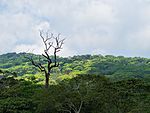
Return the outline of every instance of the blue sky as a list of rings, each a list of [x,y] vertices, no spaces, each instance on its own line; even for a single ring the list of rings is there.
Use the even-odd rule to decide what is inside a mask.
[[[133,56],[150,57],[150,0],[0,0],[0,54],[11,52],[23,52],[30,51],[36,53],[43,53],[43,44],[41,39],[39,36],[39,29],[48,30],[54,34],[61,33],[61,36],[66,38],[64,48],[59,55],[66,56],[70,56],[80,54],[109,54],[116,55]]]

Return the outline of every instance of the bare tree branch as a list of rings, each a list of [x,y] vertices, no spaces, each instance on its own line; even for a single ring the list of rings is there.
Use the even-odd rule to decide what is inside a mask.
[[[47,31],[44,35],[44,32],[40,31],[40,37],[42,38],[42,42],[43,42],[45,47],[44,52],[42,55],[44,59],[45,57],[47,64],[46,68],[41,62],[41,58],[39,56],[39,63],[35,62],[32,57],[33,56],[26,58],[31,61],[32,65],[34,65],[34,66],[39,68],[41,72],[45,72],[46,81],[45,82],[45,86],[48,87],[49,83],[49,78],[51,71],[52,68],[60,66],[59,65],[59,63],[57,61],[57,53],[61,50],[64,43],[64,41],[65,39],[60,40],[60,34],[59,34],[55,37],[52,32],[50,35]],[[54,60],[52,62],[52,58],[50,56],[50,51],[52,48],[54,52],[53,53]]]

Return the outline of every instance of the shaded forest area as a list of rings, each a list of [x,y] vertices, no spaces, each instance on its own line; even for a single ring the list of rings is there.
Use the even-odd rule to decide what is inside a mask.
[[[121,56],[116,57],[111,55],[101,56],[103,55],[87,55],[75,56],[66,58],[58,57],[58,61],[60,62],[60,66],[57,68],[52,70],[52,74],[50,79],[50,85],[48,89],[44,89],[43,83],[44,79],[41,72],[40,74],[37,68],[33,67],[29,61],[23,56],[29,54],[23,53],[18,54],[14,53],[9,53],[0,56],[0,90],[0,112],[3,113],[149,113],[150,111],[149,104],[150,106],[150,59],[146,58],[138,58],[140,57],[129,58]],[[36,61],[43,56],[37,55],[33,55],[33,59]],[[41,60],[44,65],[46,61]]]

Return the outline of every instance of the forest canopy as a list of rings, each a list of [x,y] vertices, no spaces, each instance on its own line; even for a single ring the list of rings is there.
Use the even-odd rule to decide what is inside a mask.
[[[146,58],[134,57],[133,58],[129,57],[106,55],[107,56],[97,55],[83,55],[64,58],[62,57],[58,57],[58,61],[60,62],[60,66],[52,70],[52,74],[50,77],[50,85],[47,89],[43,88],[44,86],[44,77],[41,75],[44,73],[39,73],[37,68],[34,67],[29,60],[24,57],[26,55],[31,55],[31,53],[9,53],[0,56],[0,90],[1,88],[0,97],[0,111],[3,113],[149,113],[150,111],[149,107],[150,103],[150,59]],[[38,60],[39,56],[32,54],[34,61]],[[42,64],[45,65],[44,59]]]

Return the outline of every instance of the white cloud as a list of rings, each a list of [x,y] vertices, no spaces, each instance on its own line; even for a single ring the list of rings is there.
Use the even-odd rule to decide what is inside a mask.
[[[12,0],[8,2],[7,0],[2,0],[0,3],[0,9],[4,9],[0,11],[0,49],[1,47],[0,53],[15,51],[19,52],[19,51],[23,50],[25,51],[30,48],[34,49],[40,47],[41,49],[36,49],[35,52],[39,53],[42,51],[42,42],[39,36],[39,30],[41,29],[48,30],[56,34],[60,32],[63,34],[63,37],[66,37],[64,50],[59,54],[66,56],[66,55],[79,54],[96,53],[101,52],[98,54],[105,53],[109,53],[121,54],[123,50],[127,52],[122,53],[124,54],[133,55],[149,56],[150,55],[149,51],[150,47],[148,43],[150,40],[150,35],[149,31],[150,27],[150,12],[149,14],[150,6],[150,2],[147,0],[84,0],[23,0]],[[144,52],[137,52],[142,51]]]
[[[149,51],[150,47],[150,43],[149,45],[150,39],[150,26],[149,26],[145,27],[145,28],[140,30],[140,31],[133,33],[130,37],[129,35],[128,43],[131,45],[128,45],[131,50],[135,50],[140,52],[145,51]]]
[[[109,24],[114,22],[114,18],[113,15],[114,17],[112,6],[108,4],[104,3],[101,1],[96,1],[94,0],[92,1],[88,4],[83,7],[79,10],[76,10],[74,13],[74,18],[78,20],[76,21],[86,24],[84,23],[89,24],[97,23],[100,24]]]
[[[34,45],[26,45],[23,44],[15,46],[15,48],[13,48],[12,52],[14,52],[14,51],[19,53],[20,52],[27,52],[31,53],[40,54],[43,52],[43,47],[42,46]]]

